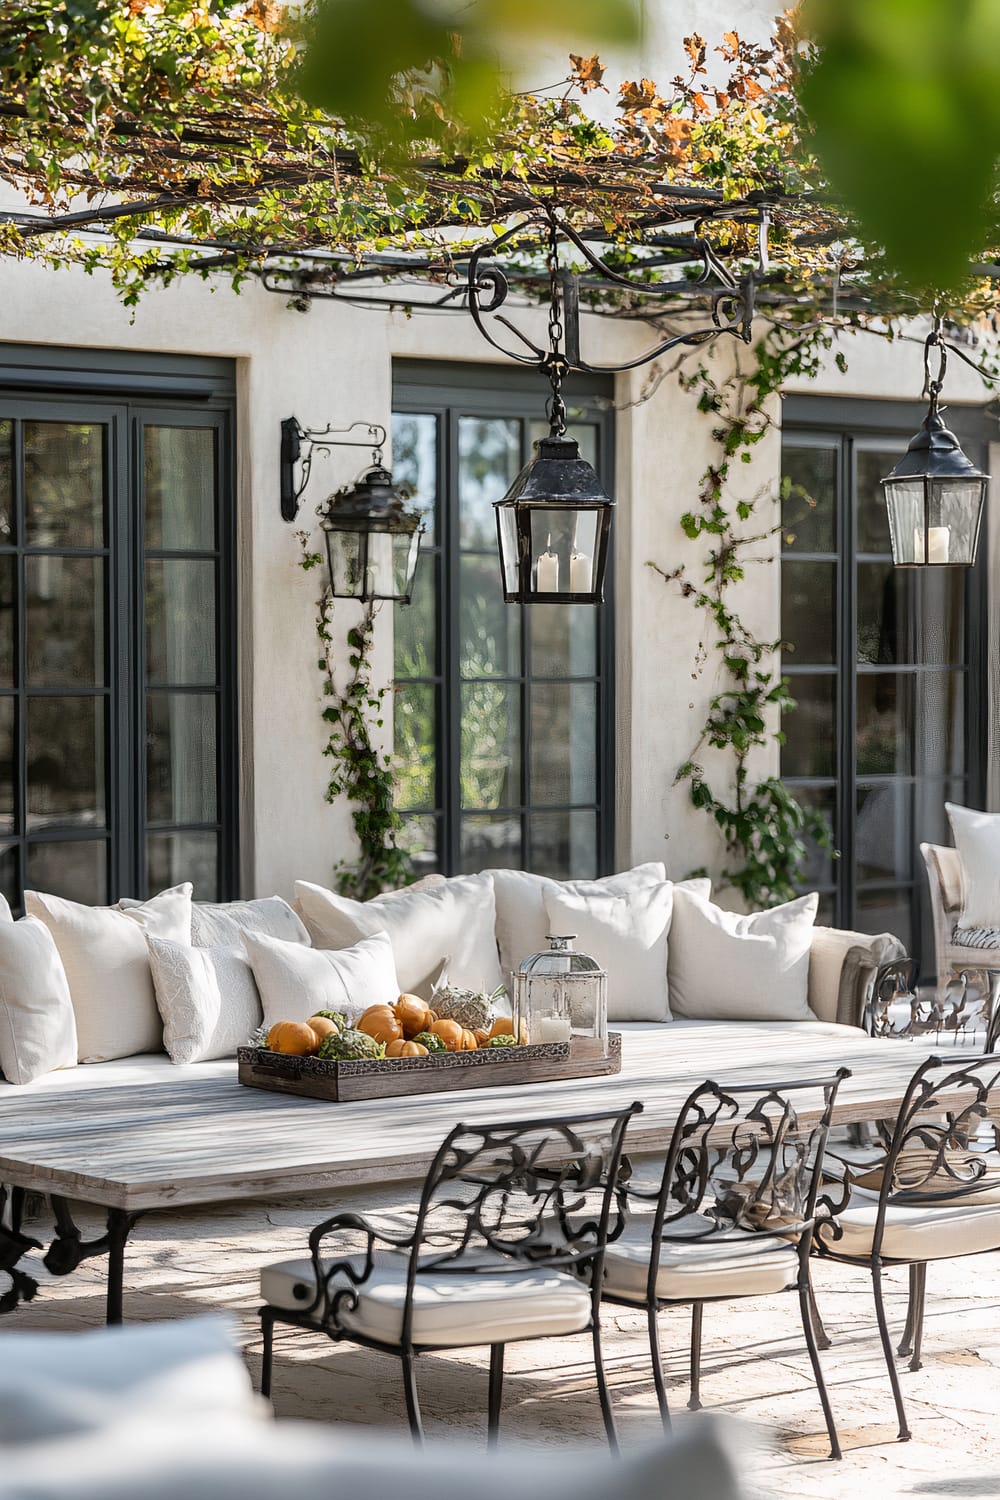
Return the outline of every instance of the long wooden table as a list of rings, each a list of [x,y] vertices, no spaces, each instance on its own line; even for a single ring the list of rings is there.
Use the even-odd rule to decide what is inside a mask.
[[[629,1154],[662,1153],[682,1102],[699,1081],[766,1084],[830,1076],[842,1065],[852,1070],[837,1096],[836,1123],[873,1121],[893,1116],[910,1075],[931,1049],[930,1044],[872,1040],[859,1031],[834,1025],[742,1023],[680,1024],[623,1027],[622,1071],[618,1076],[341,1104],[327,1103],[242,1087],[236,1080],[236,1063],[230,1061],[173,1068],[163,1057],[78,1068],[23,1090],[0,1085],[0,1184],[50,1195],[57,1224],[46,1262],[51,1270],[67,1272],[90,1254],[109,1253],[108,1321],[120,1321],[125,1244],[137,1217],[151,1210],[319,1191],[340,1192],[371,1182],[382,1184],[421,1178],[443,1136],[460,1120],[472,1123],[611,1108],[640,1099],[645,1109],[629,1126]],[[85,1245],[72,1219],[71,1201],[108,1209],[108,1234]]]

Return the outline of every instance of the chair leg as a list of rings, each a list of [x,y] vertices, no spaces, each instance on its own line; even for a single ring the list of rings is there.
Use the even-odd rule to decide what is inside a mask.
[[[261,1373],[261,1395],[266,1398],[270,1398],[271,1390],[273,1351],[274,1317],[269,1308],[263,1308],[260,1315],[261,1320],[263,1347]]]
[[[702,1406],[700,1394],[701,1352],[703,1312],[703,1302],[697,1301],[692,1304],[690,1355],[690,1384],[688,1408],[693,1411],[700,1410]]]
[[[909,1285],[906,1322],[901,1340],[896,1349],[897,1356],[906,1357],[912,1355],[918,1300],[919,1278],[919,1263],[911,1263],[908,1268],[909,1278]]]
[[[894,1354],[885,1311],[881,1278],[881,1267],[874,1263],[871,1268],[876,1315],[883,1350],[899,1424],[899,1441],[909,1441],[911,1434],[907,1422],[898,1375],[895,1364]]]
[[[830,1441],[830,1459],[840,1459],[842,1455],[835,1421],[819,1357],[817,1333],[814,1318],[818,1319],[811,1282],[807,1282],[799,1287],[800,1310],[805,1339]]]
[[[671,1421],[662,1363],[656,1305],[652,1304],[648,1307],[647,1312],[651,1362],[655,1388],[662,1424],[667,1431],[671,1429]]]
[[[920,1263],[910,1268],[911,1272],[916,1271],[916,1305],[914,1319],[913,1351],[909,1366],[911,1371],[917,1371],[923,1366],[921,1357],[924,1319],[927,1263]]]
[[[827,1350],[832,1346],[832,1342],[827,1333],[819,1309],[814,1287],[811,1278],[811,1270],[807,1265],[808,1291],[810,1318],[818,1348],[822,1350]]]
[[[601,1410],[610,1451],[614,1455],[620,1453],[612,1404],[604,1367],[599,1318],[595,1318],[592,1331],[594,1362]]]
[[[408,1420],[412,1437],[416,1446],[421,1446],[423,1442],[423,1431],[416,1384],[414,1363],[416,1357],[411,1353],[403,1353],[401,1358],[405,1399]]]
[[[501,1407],[504,1370],[504,1359],[505,1347],[502,1343],[491,1346],[489,1380],[487,1447],[492,1448],[497,1445]]]

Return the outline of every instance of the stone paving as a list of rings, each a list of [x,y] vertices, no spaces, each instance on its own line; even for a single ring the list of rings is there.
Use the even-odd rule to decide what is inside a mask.
[[[877,1491],[880,1496],[1000,1496],[1000,1253],[930,1268],[923,1370],[902,1375],[914,1438],[898,1444],[890,1391],[875,1331],[870,1285],[865,1273],[820,1263],[815,1274],[819,1302],[833,1345],[823,1357],[846,1457],[832,1464],[793,1295],[709,1306],[705,1312],[702,1394],[706,1408],[741,1420],[753,1496],[846,1497]],[[235,1319],[254,1381],[259,1378],[258,1273],[267,1261],[303,1254],[308,1229],[334,1209],[329,1200],[312,1196],[152,1215],[137,1226],[127,1259],[126,1318],[134,1321],[224,1310]],[[278,1416],[353,1423],[403,1432],[406,1420],[395,1361],[294,1330],[278,1331],[273,1402]],[[599,1444],[601,1432],[587,1338],[583,1337],[512,1346],[508,1353],[502,1441],[538,1445]],[[449,1434],[481,1442],[484,1433],[487,1365],[485,1350],[426,1357],[418,1367],[421,1399],[429,1437]],[[649,1441],[659,1430],[642,1314],[612,1307],[605,1314],[606,1352],[623,1444]],[[37,1300],[3,1322],[6,1329],[71,1329],[102,1323],[104,1262],[97,1259],[63,1280],[45,1278]],[[688,1314],[680,1309],[661,1315],[666,1365],[678,1421],[697,1420],[685,1414]],[[390,1211],[412,1200],[412,1189],[400,1184],[390,1191],[360,1193],[350,1206]],[[906,1273],[888,1274],[888,1302],[894,1330],[902,1328],[906,1298]]]

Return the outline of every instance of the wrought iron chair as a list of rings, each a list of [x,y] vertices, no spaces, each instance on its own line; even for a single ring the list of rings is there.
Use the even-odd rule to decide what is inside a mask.
[[[884,1162],[860,1175],[846,1171],[844,1200],[829,1204],[833,1217],[820,1223],[814,1241],[814,1252],[823,1258],[870,1268],[878,1328],[895,1404],[901,1442],[910,1436],[887,1320],[882,1285],[883,1267],[909,1267],[909,1299],[905,1332],[896,1354],[910,1357],[910,1370],[920,1369],[927,1263],[1000,1249],[1000,1057],[987,1054],[964,1058],[946,1057],[931,1056],[917,1067],[901,1100]]]
[[[445,1137],[428,1171],[412,1223],[399,1231],[382,1229],[356,1213],[340,1213],[318,1225],[309,1236],[310,1258],[272,1266],[262,1272],[263,1395],[270,1395],[274,1325],[279,1322],[395,1355],[401,1360],[409,1427],[417,1444],[423,1437],[414,1366],[418,1354],[489,1344],[488,1443],[494,1446],[499,1431],[505,1344],[516,1341],[591,1332],[598,1392],[609,1445],[617,1452],[615,1428],[602,1357],[599,1312],[603,1260],[609,1230],[618,1227],[617,1189],[626,1126],[643,1105],[634,1102],[628,1109],[504,1124],[458,1125]],[[346,1236],[361,1242],[360,1250],[344,1242]]]
[[[630,1208],[623,1235],[609,1245],[604,1264],[604,1301],[646,1308],[654,1382],[662,1421],[669,1428],[670,1416],[660,1345],[658,1313],[668,1307],[692,1305],[689,1409],[700,1409],[701,1347],[704,1303],[797,1290],[803,1328],[834,1457],[840,1457],[839,1442],[819,1360],[809,1261],[824,1152],[837,1090],[850,1071],[841,1068],[834,1076],[789,1084],[725,1087],[709,1080],[690,1093],[673,1130],[659,1189],[647,1192],[628,1183],[619,1190]],[[647,1213],[635,1212],[645,1199]]]

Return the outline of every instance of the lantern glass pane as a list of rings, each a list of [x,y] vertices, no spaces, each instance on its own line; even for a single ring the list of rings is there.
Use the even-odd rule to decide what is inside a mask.
[[[520,584],[518,565],[519,550],[515,512],[512,506],[502,506],[497,508],[503,585],[505,593],[515,596],[519,591]]]
[[[327,530],[326,537],[331,588],[335,597],[363,597],[365,576],[365,548],[366,536],[358,532]]]
[[[926,562],[924,531],[926,526],[924,481],[920,478],[891,480],[885,483],[884,488],[888,517],[893,559],[898,566]],[[933,546],[937,540],[932,532],[930,541]]]
[[[929,510],[931,527],[938,526],[940,538],[937,555],[929,560],[969,565],[974,562],[986,482],[981,478],[964,478],[936,479],[930,482]],[[947,556],[940,556],[941,547],[947,544]]]
[[[406,598],[411,597],[419,550],[419,530],[415,530],[411,535],[401,532],[394,533],[390,538],[393,556],[393,578],[391,594],[385,597]]]
[[[598,525],[601,512],[597,507],[579,509],[567,504],[532,508],[530,514],[533,587],[538,594],[553,593],[594,594],[598,554]]]

